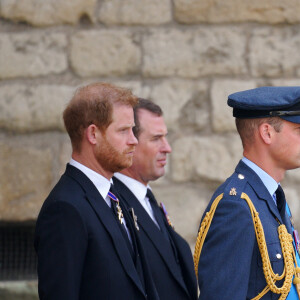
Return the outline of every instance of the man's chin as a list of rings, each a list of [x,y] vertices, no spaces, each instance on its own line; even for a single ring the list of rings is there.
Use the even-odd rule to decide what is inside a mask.
[[[133,162],[132,158],[128,159],[128,157],[125,161],[125,158],[122,162],[122,164],[119,164],[119,165],[115,167],[115,171],[113,172],[119,172],[131,166],[132,164],[132,160]]]
[[[165,171],[164,168],[158,171],[154,174],[153,175],[151,180],[153,181],[158,179],[164,176],[165,175]]]

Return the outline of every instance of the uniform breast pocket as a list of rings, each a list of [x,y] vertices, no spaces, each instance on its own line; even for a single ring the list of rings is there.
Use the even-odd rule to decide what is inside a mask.
[[[282,275],[284,268],[284,263],[281,246],[279,242],[275,242],[273,243],[267,243],[267,245],[269,257],[273,271],[275,274]],[[284,280],[280,280],[282,281],[277,281],[276,285],[279,287],[283,286],[282,285]],[[278,299],[280,295],[273,294],[271,299]],[[264,259],[263,256],[261,260],[260,258],[258,264],[262,269],[262,260]]]
[[[279,242],[276,242],[272,243],[267,243],[267,246],[269,257],[274,273],[276,273],[280,275],[282,274],[284,268],[284,264],[281,246]],[[258,263],[260,267],[262,264],[263,256],[261,260],[260,258]]]

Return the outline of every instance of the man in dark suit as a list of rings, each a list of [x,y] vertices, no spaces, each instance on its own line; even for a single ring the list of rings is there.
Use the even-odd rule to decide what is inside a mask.
[[[295,269],[297,259],[299,266],[299,242],[298,235],[291,222],[291,215],[280,184],[287,170],[300,167],[300,87],[262,87],[255,89],[239,92],[229,95],[227,104],[233,108],[233,115],[236,119],[236,126],[241,138],[244,150],[242,159],[237,166],[234,173],[217,189],[204,215],[204,219],[201,225],[195,249],[195,262],[198,266],[198,275],[201,300],[221,299],[226,300],[257,299],[271,300],[276,299],[299,299],[296,287],[298,279],[293,279],[293,275],[300,272]],[[210,214],[205,214],[210,210],[215,212],[211,220]],[[205,239],[205,230],[209,230]]]
[[[137,98],[128,90],[104,83],[95,83],[78,89],[65,110],[63,115],[66,128],[72,143],[72,158],[61,178],[44,202],[36,224],[35,246],[38,258],[39,297],[44,300],[75,300],[124,299],[131,300],[158,299],[142,252],[133,220],[128,213],[127,208],[110,192],[111,184],[110,180],[113,173],[130,166],[137,141],[132,131],[134,124],[133,107],[137,102]]]
[[[171,148],[166,138],[167,130],[160,107],[149,100],[143,99],[139,99],[139,103],[134,109],[135,122],[134,133],[138,140],[132,166],[116,174],[113,178],[114,185],[121,197],[129,206],[134,208],[140,230],[141,241],[145,249],[147,258],[150,266],[154,282],[161,300],[178,300],[197,299],[197,286],[192,257],[190,248],[186,241],[175,232],[167,220],[167,217],[159,207],[148,183],[164,175],[165,171],[164,168],[166,164],[167,154],[171,152]]]

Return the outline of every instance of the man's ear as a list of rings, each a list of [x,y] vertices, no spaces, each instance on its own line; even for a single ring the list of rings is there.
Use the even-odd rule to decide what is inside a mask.
[[[274,127],[267,123],[262,123],[259,127],[259,135],[262,140],[265,144],[271,144],[272,138],[275,132]]]
[[[85,134],[89,143],[93,145],[95,145],[97,142],[97,137],[100,133],[101,135],[100,131],[96,125],[92,124],[88,126],[85,131]]]

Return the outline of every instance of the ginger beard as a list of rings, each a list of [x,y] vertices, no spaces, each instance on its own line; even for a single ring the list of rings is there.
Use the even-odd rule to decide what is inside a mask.
[[[128,147],[121,152],[110,143],[104,132],[103,136],[103,140],[100,145],[97,145],[95,149],[95,156],[99,164],[106,170],[113,173],[118,172],[132,165],[133,155],[135,148],[134,146]]]

